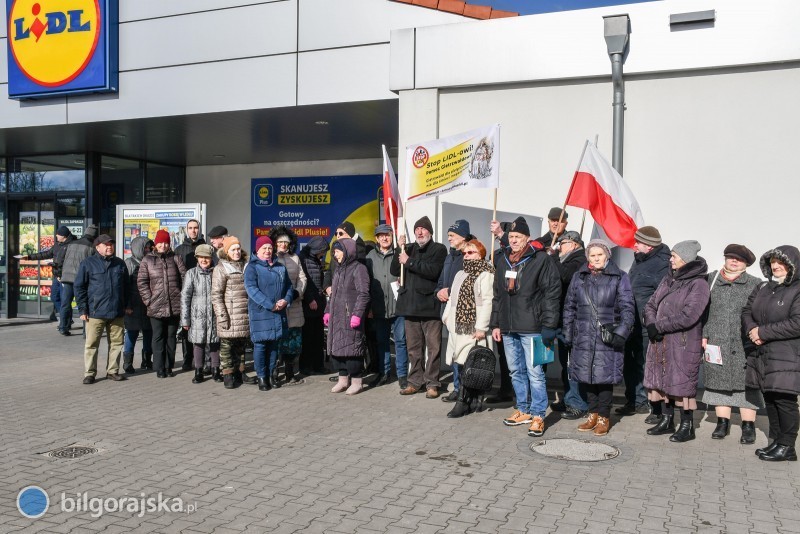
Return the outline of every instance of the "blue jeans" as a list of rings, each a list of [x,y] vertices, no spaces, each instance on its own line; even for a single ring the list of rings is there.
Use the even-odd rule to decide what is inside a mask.
[[[61,305],[61,288],[62,284],[60,282],[57,278],[53,277],[52,281],[51,290],[51,300],[53,305],[53,309],[55,313],[60,313]]]
[[[273,372],[277,364],[279,340],[264,341],[253,342],[254,348],[253,354],[254,358],[254,365],[258,378],[265,378]],[[267,363],[267,355],[269,355],[269,360]]]
[[[560,339],[557,343],[557,352],[559,360],[562,366],[561,376],[564,387],[564,394],[562,398],[563,402],[568,406],[579,410],[586,411],[588,407],[585,390],[580,387],[578,382],[569,378],[569,374],[568,365],[570,350]]]
[[[69,331],[71,327],[73,315],[72,304],[74,296],[74,287],[72,283],[61,283],[61,306],[59,318],[59,326],[58,328],[60,332]]]
[[[140,330],[130,330],[126,329],[125,332],[123,353],[134,353],[135,349],[135,345],[139,335]],[[145,352],[152,353],[152,330],[142,330],[143,347],[142,347]]]
[[[637,325],[626,343],[623,364],[623,376],[625,384],[625,394],[627,404],[638,406],[647,403],[647,395],[646,390],[643,385],[644,371],[647,350],[649,343],[649,339],[645,331],[640,330]]]
[[[548,402],[545,373],[541,365],[533,366],[533,338],[541,334],[502,333],[503,343],[512,383],[516,398],[517,409],[523,413],[545,418]]]
[[[404,317],[399,316],[394,319],[393,328],[395,351],[395,365],[398,377],[407,377],[408,373],[409,362],[406,342],[405,323]]]
[[[460,372],[459,370],[461,366],[453,361],[452,369],[453,379],[453,391],[458,391],[460,387]]]

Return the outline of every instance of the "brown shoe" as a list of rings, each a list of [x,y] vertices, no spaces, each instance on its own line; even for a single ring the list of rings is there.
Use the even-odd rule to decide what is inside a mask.
[[[528,435],[534,437],[539,437],[543,435],[545,430],[545,426],[544,419],[539,416],[534,416],[531,424],[528,431]]]
[[[434,399],[439,397],[440,394],[437,388],[432,387],[428,387],[426,393],[426,398],[430,399]]]
[[[594,428],[594,436],[605,436],[608,432],[611,426],[610,419],[605,417],[598,417],[596,425]]]
[[[126,377],[122,375],[116,373],[114,374],[107,374],[106,377],[108,380],[117,381],[122,381],[126,380]]]
[[[582,424],[578,426],[578,430],[582,432],[587,431],[591,431],[597,426],[598,422],[599,414],[597,413],[590,413],[586,420]]]
[[[412,395],[418,393],[420,389],[412,385],[410,385],[400,391],[401,396],[402,395]]]

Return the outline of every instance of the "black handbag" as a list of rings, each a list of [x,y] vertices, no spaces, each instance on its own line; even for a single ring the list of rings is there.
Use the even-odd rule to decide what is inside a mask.
[[[496,357],[493,351],[488,347],[488,340],[484,339],[486,346],[480,346],[476,340],[475,345],[470,350],[465,361],[463,373],[461,381],[463,387],[473,393],[485,393],[492,389],[495,376]]]
[[[597,310],[589,294],[586,284],[584,284],[583,287],[585,295],[592,309],[593,318],[598,325],[600,330],[601,340],[605,345],[612,346],[614,341],[615,330],[619,327],[620,323],[600,323],[598,316]]]

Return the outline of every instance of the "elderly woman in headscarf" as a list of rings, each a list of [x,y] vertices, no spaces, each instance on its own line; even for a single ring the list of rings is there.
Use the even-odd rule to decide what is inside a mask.
[[[800,251],[794,246],[783,245],[767,252],[760,258],[760,268],[768,281],[760,285],[750,296],[742,312],[742,326],[753,346],[748,354],[746,382],[748,387],[757,387],[763,393],[769,420],[769,437],[772,441],[767,447],[755,450],[761,460],[770,461],[797,461],[795,445],[800,424],[800,414],[798,410],[798,395],[800,391],[800,282],[797,277],[800,264]]]
[[[693,412],[697,407],[696,398],[700,367],[703,355],[702,340],[702,319],[709,301],[710,290],[706,277],[708,268],[705,260],[697,255],[702,247],[696,240],[681,241],[672,248],[670,261],[671,271],[666,275],[645,307],[644,320],[650,342],[646,358],[644,385],[648,390],[648,396],[655,414],[662,416],[658,423],[646,431],[650,435],[671,434],[670,442],[684,442],[695,439]],[[679,428],[675,431],[674,418],[674,409],[676,405],[682,408]]]
[[[485,343],[490,349],[494,350],[494,343],[491,337],[489,325],[491,317],[495,268],[485,260],[486,250],[483,244],[477,239],[472,239],[465,244],[461,250],[463,257],[463,268],[455,275],[442,319],[448,330],[448,341],[446,351],[446,363],[455,367],[460,371],[466,360],[470,349],[479,342]],[[469,394],[462,385],[459,389],[454,407],[446,416],[452,418],[462,417],[471,411]]]
[[[745,272],[746,268],[755,262],[755,256],[746,246],[731,243],[724,250],[724,264],[722,268],[709,274],[710,292],[710,304],[703,332],[703,346],[710,354],[718,352],[721,357],[721,363],[707,356],[703,365],[705,391],[701,400],[708,405],[715,406],[717,424],[711,439],[722,439],[730,433],[731,406],[738,407],[742,418],[740,444],[751,444],[755,442],[755,421],[757,408],[764,408],[763,398],[757,389],[746,388],[745,379],[746,356],[741,321],[741,313],[750,295],[761,281]]]
[[[634,299],[628,275],[613,262],[609,246],[604,240],[596,239],[587,244],[585,255],[588,260],[573,276],[567,292],[563,315],[563,329],[565,344],[571,347],[569,366],[570,379],[580,383],[587,393],[589,418],[577,427],[579,431],[593,431],[595,436],[605,436],[611,427],[610,418],[614,384],[622,383],[625,340],[630,335],[634,322]],[[607,329],[605,340],[602,332]]]
[[[270,237],[275,246],[275,259],[285,267],[292,287],[292,300],[297,304],[286,308],[286,314],[288,322],[288,329],[278,344],[278,354],[284,365],[285,377],[287,385],[302,384],[303,380],[295,377],[295,363],[302,350],[302,334],[305,318],[301,304],[307,284],[307,278],[301,264],[300,259],[296,253],[298,240],[295,232],[286,226],[281,225],[273,228],[270,232]],[[281,387],[278,378],[277,365],[273,372],[272,378],[274,387]]]

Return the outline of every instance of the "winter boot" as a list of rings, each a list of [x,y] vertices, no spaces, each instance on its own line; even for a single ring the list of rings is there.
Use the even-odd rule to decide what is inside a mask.
[[[272,372],[269,378],[272,387],[277,389],[281,387],[281,385],[280,381],[278,377],[278,369],[277,364],[275,368]]]
[[[258,377],[257,380],[258,387],[260,391],[268,391],[272,389],[269,380],[266,378]]]
[[[192,379],[192,383],[197,384],[202,383],[204,380],[202,369],[195,369],[194,378]]]
[[[662,419],[655,425],[647,430],[647,435],[658,435],[671,434],[675,432],[674,417],[674,406],[671,402],[669,403],[664,402],[662,410]]]
[[[227,389],[233,389],[237,386],[236,382],[235,377],[233,373],[228,373],[230,374],[224,374],[223,376],[224,388]]]
[[[146,370],[153,370],[153,365],[152,358],[153,352],[149,351],[142,350],[141,354],[142,358],[141,369]]]
[[[458,391],[458,395],[454,406],[452,410],[446,414],[448,418],[459,418],[465,416],[471,412],[470,407],[470,403],[465,390],[462,386]]]
[[[239,375],[241,383],[254,385],[258,383],[255,377],[248,377],[245,372],[245,363],[240,364]]]
[[[353,377],[351,383],[349,387],[346,391],[346,395],[355,395],[361,392],[363,388],[363,379],[360,377]]]
[[[133,361],[134,353],[123,353],[123,369],[124,373],[129,374],[134,374],[135,370],[133,366]]]
[[[695,433],[693,423],[693,410],[684,410],[681,414],[681,422],[676,432],[669,437],[670,441],[680,443],[696,439],[695,438]]]
[[[339,375],[338,378],[337,384],[332,387],[331,392],[338,393],[344,391],[348,389],[349,381],[349,377],[346,375]]]
[[[724,439],[730,432],[730,419],[726,418],[718,417],[717,425],[711,436],[712,439]]]
[[[295,375],[294,368],[294,361],[285,361],[284,365],[285,369],[286,385],[296,385],[304,383],[304,379],[300,379]]]
[[[742,434],[740,440],[740,444],[754,444],[756,437],[755,430],[755,426],[754,422],[750,421],[743,421],[741,426]]]
[[[212,380],[215,382],[223,382],[223,379],[219,367],[214,367],[213,369],[212,376]]]

